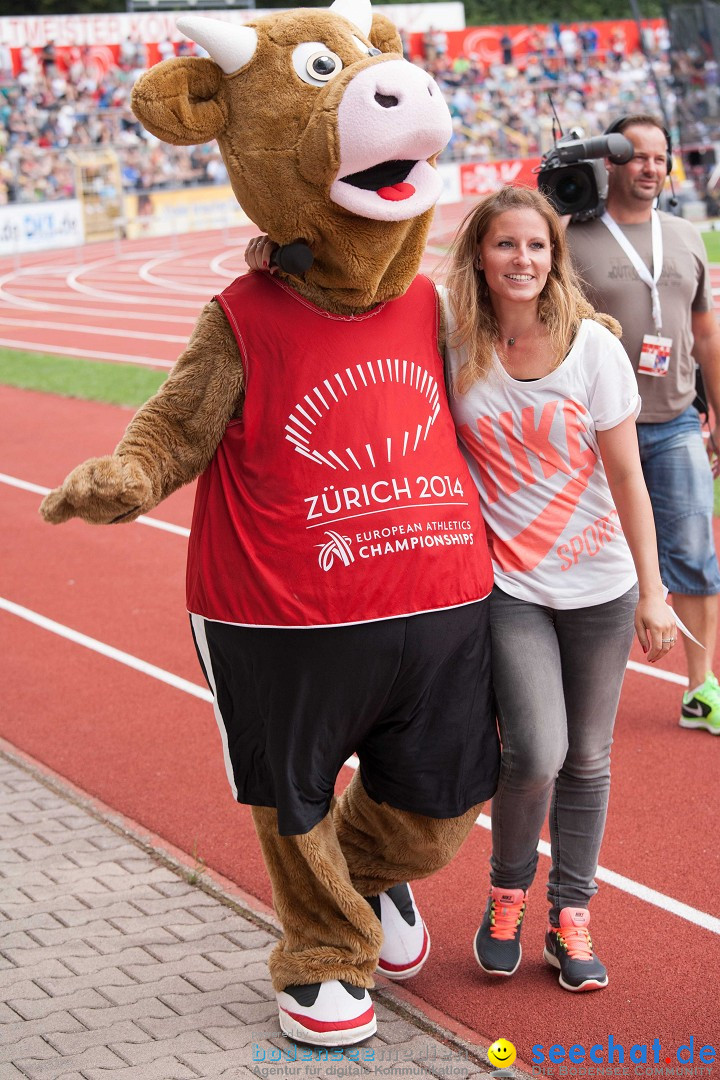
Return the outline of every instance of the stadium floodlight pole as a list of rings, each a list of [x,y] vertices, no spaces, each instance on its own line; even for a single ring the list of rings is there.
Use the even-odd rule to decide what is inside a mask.
[[[642,21],[642,16],[639,5],[638,0],[629,0],[633,15],[634,20],[637,26],[641,50],[643,54],[652,79],[659,105],[665,128],[671,132],[671,124],[667,112],[659,81],[654,66],[652,58],[648,52],[643,34]]]

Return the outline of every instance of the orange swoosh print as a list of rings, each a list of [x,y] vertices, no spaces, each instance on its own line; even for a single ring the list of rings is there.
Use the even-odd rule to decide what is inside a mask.
[[[503,571],[532,571],[553,548],[570,520],[598,462],[595,453],[580,441],[581,424],[580,416],[587,415],[587,410],[577,402],[567,399],[561,402],[547,402],[543,408],[539,427],[534,431],[530,423],[532,408],[522,410],[523,440],[518,439],[512,430],[509,413],[499,416],[500,426],[517,467],[520,455],[527,455],[532,448],[546,478],[558,471],[567,472],[568,467],[549,440],[550,426],[558,404],[563,416],[570,468],[581,468],[576,476],[570,478],[561,490],[556,493],[536,518],[514,537],[504,540],[488,531],[488,541],[493,558]],[[479,439],[466,423],[459,429],[462,439],[478,465],[485,488],[485,496],[490,506],[499,498],[499,488],[509,497],[521,488],[501,452],[489,416],[477,419]],[[526,487],[537,482],[528,462],[527,468],[519,469]],[[494,471],[498,484],[492,478],[488,466]]]

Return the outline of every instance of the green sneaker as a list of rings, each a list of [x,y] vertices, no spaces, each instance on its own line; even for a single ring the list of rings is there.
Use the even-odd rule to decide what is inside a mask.
[[[684,728],[704,728],[713,735],[720,735],[720,685],[717,679],[713,674],[709,672],[704,683],[692,693],[683,694],[681,716],[678,724]]]

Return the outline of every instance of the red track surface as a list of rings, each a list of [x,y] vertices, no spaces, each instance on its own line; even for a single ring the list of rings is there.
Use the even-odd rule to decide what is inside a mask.
[[[613,792],[601,864],[630,881],[601,885],[592,909],[595,942],[610,971],[610,986],[600,994],[571,995],[561,990],[541,959],[548,860],[542,855],[525,928],[523,965],[512,980],[492,980],[477,969],[469,944],[483,910],[490,834],[479,826],[451,867],[416,888],[433,938],[432,960],[408,988],[430,1005],[491,1041],[501,1035],[512,1040],[526,1063],[534,1044],[607,1044],[608,1035],[625,1046],[660,1039],[665,1057],[694,1035],[696,1047],[709,1042],[720,1051],[717,972],[720,968],[720,867],[718,789],[720,739],[677,728],[680,685],[629,670],[623,691],[613,757]],[[2,736],[87,791],[268,902],[271,896],[246,808],[234,805],[224,773],[220,743],[209,704],[6,610],[0,610],[0,644],[4,659]],[[0,492],[0,603],[7,600],[202,687],[184,610],[184,538],[138,524],[97,530],[74,522],[53,530],[38,517],[39,494],[1,481]],[[243,240],[227,255],[227,237],[188,237],[158,273],[159,241],[154,254],[141,244],[89,251],[96,270],[84,273],[82,258],[61,252],[0,269],[1,301],[11,292],[37,304],[60,266],[76,267],[69,281],[112,292],[113,300],[53,295],[24,321],[67,322],[68,331],[3,326],[2,339],[32,341],[51,350],[117,352],[169,362],[182,347],[178,342],[78,334],[77,325],[104,321],[98,310],[118,308],[117,291],[133,297],[117,324],[127,331],[145,325],[156,334],[185,337],[203,301],[239,270]],[[0,472],[28,484],[53,487],[77,461],[112,449],[131,414],[125,410],[0,388]],[[179,492],[154,512],[156,518],[189,527],[193,491]],[[690,906],[678,915],[658,907],[644,888]],[[710,915],[709,928],[698,926],[695,912]],[[680,671],[679,652],[664,669]],[[31,336],[35,330],[49,336],[47,344]],[[137,313],[155,315],[153,321],[137,320]]]

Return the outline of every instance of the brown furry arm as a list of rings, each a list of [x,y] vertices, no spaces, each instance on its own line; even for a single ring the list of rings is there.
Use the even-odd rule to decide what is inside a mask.
[[[132,420],[115,453],[122,461],[136,461],[152,482],[154,504],[199,475],[208,465],[230,420],[240,412],[244,387],[244,373],[235,338],[222,309],[215,301],[205,307],[192,334],[187,348],[156,395],[147,402]]]
[[[187,348],[158,392],[135,415],[113,455],[89,460],[72,471],[62,485],[44,499],[39,511],[46,520],[55,524],[77,516],[92,524],[105,524],[132,520],[151,509],[170,493],[199,475],[208,465],[229,421],[241,411],[244,387],[243,368],[234,335],[219,305],[213,301],[205,307],[196,325]]]

